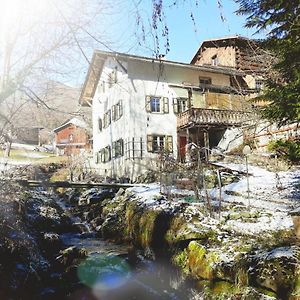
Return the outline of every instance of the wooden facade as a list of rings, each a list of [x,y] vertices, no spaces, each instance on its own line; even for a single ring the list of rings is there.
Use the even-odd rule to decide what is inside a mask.
[[[212,65],[224,67],[230,67],[248,74],[263,74],[269,68],[272,63],[272,60],[270,55],[260,47],[260,42],[256,40],[253,40],[239,36],[234,36],[230,37],[226,37],[218,39],[204,41],[190,63],[197,65]]]
[[[88,131],[87,129],[77,125],[70,122],[67,123],[54,130],[55,134],[55,142],[58,155],[77,155],[83,152],[91,149],[91,145],[90,143]]]
[[[212,127],[222,127],[241,126],[243,122],[245,122],[251,118],[251,114],[244,111],[227,110],[217,109],[210,109],[192,108],[179,114],[177,120],[177,128],[180,129],[195,127],[205,127],[203,128]]]

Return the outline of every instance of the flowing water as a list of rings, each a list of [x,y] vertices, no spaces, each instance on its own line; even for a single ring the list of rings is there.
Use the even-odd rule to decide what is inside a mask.
[[[82,285],[73,291],[69,299],[106,300],[157,300],[161,299],[172,300],[179,300],[202,299],[194,289],[191,283],[184,279],[180,271],[172,267],[169,262],[161,260],[154,261],[146,259],[131,249],[124,245],[116,245],[103,240],[95,236],[87,224],[74,218],[77,227],[80,228],[82,233],[70,233],[62,234],[61,238],[66,247],[74,246],[85,249],[88,253],[88,257],[82,261],[77,269],[77,276]],[[64,209],[69,209],[65,206]]]

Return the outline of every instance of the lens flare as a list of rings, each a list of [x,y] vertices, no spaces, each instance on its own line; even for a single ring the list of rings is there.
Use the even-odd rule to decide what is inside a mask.
[[[127,282],[131,274],[129,265],[125,260],[119,257],[114,255],[101,254],[97,254],[89,257],[83,262],[79,266],[77,270],[78,277],[82,283],[94,290],[101,291],[106,291],[119,288]]]

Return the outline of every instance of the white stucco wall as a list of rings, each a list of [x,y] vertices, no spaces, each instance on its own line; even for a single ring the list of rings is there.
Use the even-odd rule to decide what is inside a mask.
[[[127,62],[124,60],[117,62],[114,58],[107,58],[103,69],[93,101],[93,145],[94,157],[103,148],[109,145],[112,146],[112,142],[121,138],[124,140],[124,152],[128,149],[125,144],[131,142],[128,144],[132,149],[132,139],[139,142],[135,145],[139,150],[134,160],[132,157],[132,151],[130,151],[131,158],[128,157],[128,151],[124,156],[110,160],[110,162],[94,164],[100,174],[110,176],[124,176],[133,179],[145,170],[155,168],[157,163],[157,154],[147,152],[147,135],[171,135],[173,138],[173,156],[177,158],[177,130],[176,126],[177,120],[176,116],[173,111],[173,98],[177,97],[175,90],[169,87],[169,84],[183,84],[187,83],[198,86],[199,82],[199,77],[212,77],[212,83],[218,85],[229,85],[229,76],[215,73],[199,71],[176,66],[167,66],[161,67],[157,64],[148,62],[134,61]],[[165,97],[169,98],[169,113],[147,113],[146,108],[145,95]],[[123,107],[123,115],[118,121],[112,121],[110,126],[104,129],[100,132],[98,126],[98,121],[99,117],[103,120],[104,113],[122,99]],[[117,81],[110,89],[108,84],[109,76],[113,70],[117,70]],[[142,158],[140,158],[140,142],[142,138]],[[120,66],[119,62],[121,63],[125,70]]]

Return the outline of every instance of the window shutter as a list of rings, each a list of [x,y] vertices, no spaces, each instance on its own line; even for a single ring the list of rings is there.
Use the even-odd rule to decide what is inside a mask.
[[[173,98],[173,108],[174,114],[178,114],[178,99],[177,98]]]
[[[121,118],[123,114],[123,107],[122,100],[120,100],[119,103],[119,118]]]
[[[173,153],[173,137],[171,136],[167,136],[167,145],[166,150],[171,153],[172,151]]]
[[[151,97],[150,96],[146,96],[145,100],[146,98],[146,105],[145,108],[146,106],[146,111],[149,112],[151,112]]]
[[[98,120],[98,126],[100,133],[102,130],[102,120],[100,117]]]
[[[165,113],[169,113],[169,99],[165,97],[163,99],[163,112]]]
[[[116,119],[116,105],[113,105],[112,108],[112,120],[115,121]]]
[[[111,112],[110,108],[107,112],[108,118],[108,125],[111,124]]]
[[[107,147],[108,151],[108,161],[112,160],[111,159],[111,147],[109,146]]]
[[[115,158],[116,156],[116,146],[117,142],[113,142],[112,145],[112,157]]]
[[[147,151],[149,152],[153,152],[153,136],[151,135],[147,135]]]
[[[100,152],[100,158],[101,162],[105,162],[105,160],[104,149],[101,149]]]
[[[124,154],[124,146],[123,139],[121,139],[119,140],[120,146],[120,155],[123,156]]]

